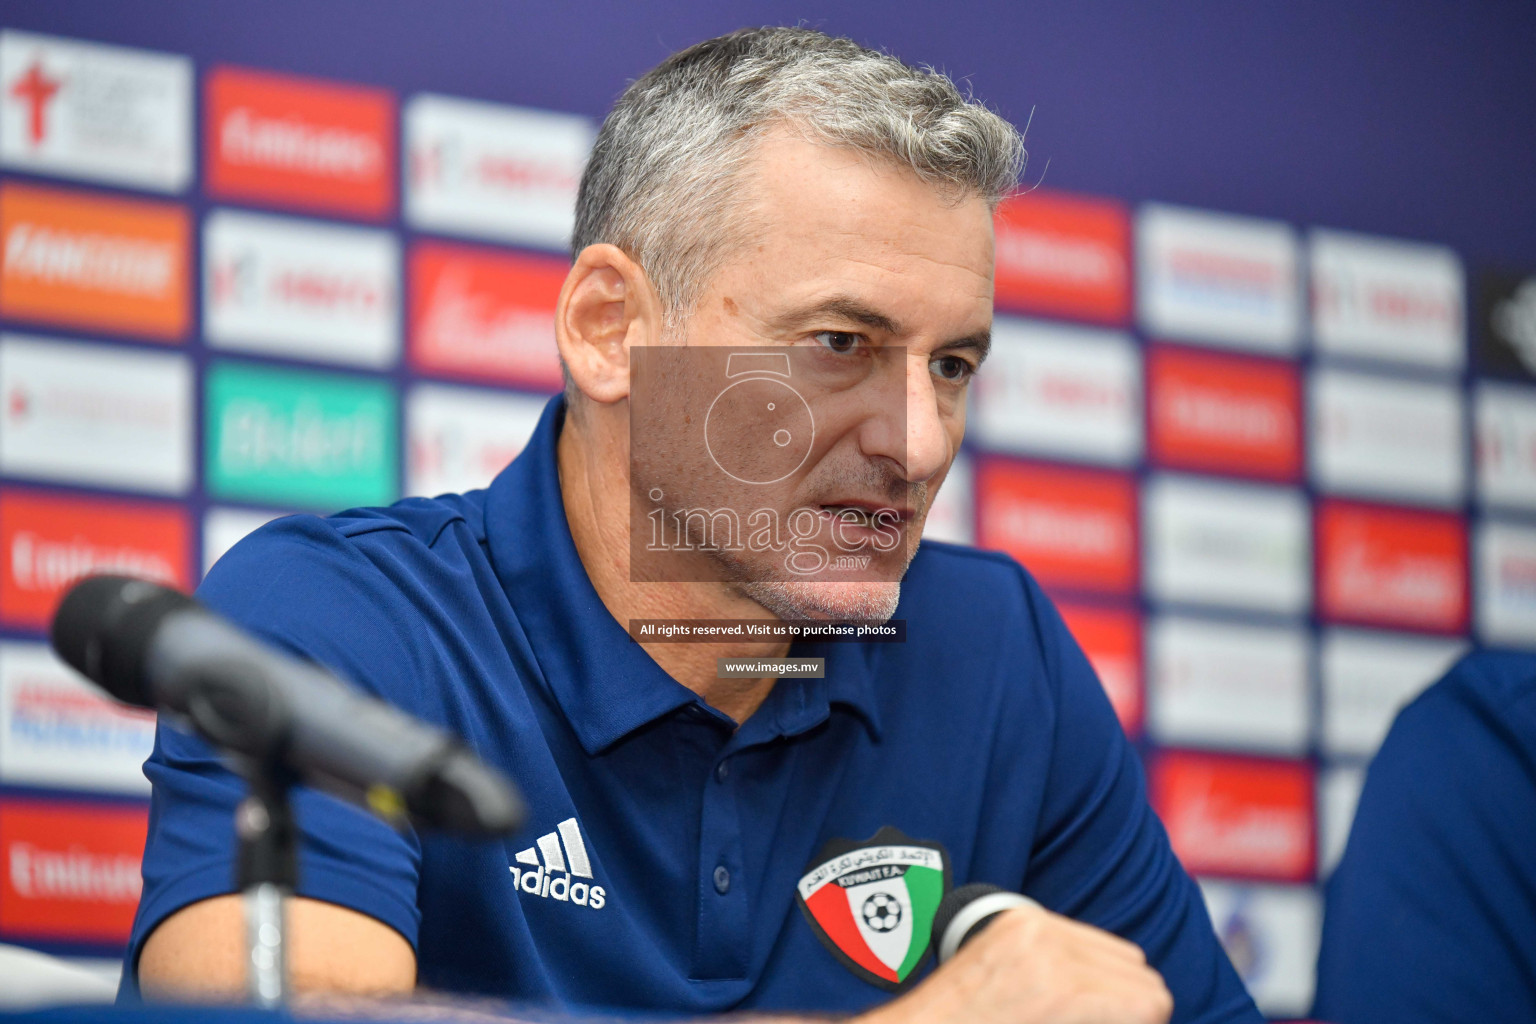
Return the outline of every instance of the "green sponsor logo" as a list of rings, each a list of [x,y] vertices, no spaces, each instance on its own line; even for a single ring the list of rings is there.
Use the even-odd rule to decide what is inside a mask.
[[[222,361],[209,368],[206,385],[207,479],[209,492],[217,497],[293,504],[329,510],[352,506],[385,504],[398,498],[397,470],[398,460],[397,403],[393,387],[387,382],[346,375],[287,370]]]

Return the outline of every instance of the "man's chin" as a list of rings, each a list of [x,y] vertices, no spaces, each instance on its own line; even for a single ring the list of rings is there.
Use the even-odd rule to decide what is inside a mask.
[[[895,613],[900,595],[900,582],[741,581],[736,585],[749,597],[780,619],[842,622],[856,621],[887,622]]]

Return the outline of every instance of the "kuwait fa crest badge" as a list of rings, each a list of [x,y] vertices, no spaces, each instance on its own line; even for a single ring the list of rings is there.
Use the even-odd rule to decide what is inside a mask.
[[[797,884],[798,903],[821,942],[856,975],[889,991],[903,987],[928,954],[933,917],[950,884],[950,868],[945,850],[937,843],[910,839],[889,825],[861,843],[837,838],[829,842]]]

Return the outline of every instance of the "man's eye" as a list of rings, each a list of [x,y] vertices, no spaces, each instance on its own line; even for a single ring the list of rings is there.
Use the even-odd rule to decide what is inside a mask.
[[[838,353],[845,353],[851,351],[858,346],[862,336],[855,333],[840,331],[821,331],[812,336],[817,342],[831,351]]]
[[[969,361],[957,356],[945,356],[937,359],[931,364],[938,375],[945,380],[956,382],[962,382],[968,379],[975,371]]]

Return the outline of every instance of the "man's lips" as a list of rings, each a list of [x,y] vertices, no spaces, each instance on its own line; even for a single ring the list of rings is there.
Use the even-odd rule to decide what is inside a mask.
[[[857,514],[859,519],[869,522],[879,521],[894,524],[905,524],[911,521],[915,514],[912,509],[879,502],[856,499],[846,499],[820,503],[818,507],[822,514],[830,518],[835,518],[846,509]]]

